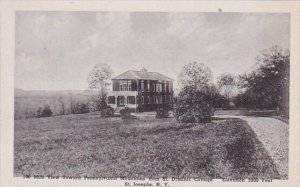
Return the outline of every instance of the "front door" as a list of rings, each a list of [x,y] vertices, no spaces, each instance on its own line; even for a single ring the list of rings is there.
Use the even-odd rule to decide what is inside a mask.
[[[125,102],[124,104],[125,100],[125,97],[123,96],[118,96],[117,101],[117,107],[120,107],[125,106]]]

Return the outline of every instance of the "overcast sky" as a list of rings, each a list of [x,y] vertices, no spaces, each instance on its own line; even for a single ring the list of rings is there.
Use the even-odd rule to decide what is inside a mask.
[[[250,70],[255,62],[255,58],[261,50],[276,45],[289,50],[289,35],[290,19],[289,14],[241,13],[145,13],[107,12],[36,12],[16,12],[16,19],[15,81],[15,87],[30,90],[57,90],[74,89],[79,90],[88,88],[86,79],[94,64],[101,62],[109,65],[114,72],[114,76],[131,69],[140,70],[144,67],[150,71],[155,71],[176,79],[182,67],[186,64],[193,61],[201,62],[210,67],[215,78],[222,73],[229,72],[237,75]]]

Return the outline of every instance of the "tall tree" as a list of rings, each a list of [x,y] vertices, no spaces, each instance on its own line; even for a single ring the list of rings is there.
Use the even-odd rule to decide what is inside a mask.
[[[195,62],[191,62],[191,63],[186,64],[182,69],[178,77],[178,81],[179,85],[180,88],[189,87],[196,90],[205,92],[209,92],[213,86],[212,82],[213,80],[213,76],[211,71],[209,67],[207,67],[202,63]]]
[[[203,64],[195,62],[191,62],[184,66],[178,77],[179,84],[180,88],[180,91],[176,100],[175,105],[175,115],[177,120],[181,122],[203,122],[210,121],[213,112],[212,107],[215,88],[212,83],[213,78],[211,70]]]
[[[90,88],[92,91],[97,90],[99,95],[100,99],[104,99],[106,96],[106,87],[109,85],[108,82],[111,78],[113,72],[112,71],[110,67],[106,64],[102,63],[99,63],[95,65],[89,75],[87,80]]]
[[[220,76],[218,79],[218,84],[219,88],[223,91],[226,99],[229,100],[230,98],[230,94],[232,91],[236,86],[236,79],[235,75],[229,73],[225,73],[221,75]]]
[[[244,86],[247,90],[248,95],[250,95],[256,105],[262,108],[275,108],[283,110],[287,110],[289,98],[289,86],[290,58],[290,54],[289,50],[284,50],[277,46],[272,46],[271,48],[263,50],[260,55],[255,58],[257,62],[255,67],[253,71],[249,73],[242,76],[245,82]]]
[[[60,109],[59,114],[64,115],[66,114],[66,102],[64,97],[60,97],[58,98],[58,102]]]

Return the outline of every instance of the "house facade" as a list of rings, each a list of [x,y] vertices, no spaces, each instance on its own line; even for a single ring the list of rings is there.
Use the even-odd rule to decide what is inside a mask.
[[[155,110],[158,106],[171,104],[173,100],[173,79],[156,72],[149,72],[145,69],[141,71],[136,71],[130,70],[123,73],[112,79],[112,91],[108,95],[107,100],[108,105],[117,110],[121,108],[128,107],[136,112],[147,111]]]

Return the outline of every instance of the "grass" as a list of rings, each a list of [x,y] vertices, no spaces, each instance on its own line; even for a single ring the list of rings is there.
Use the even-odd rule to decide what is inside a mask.
[[[81,114],[77,115],[58,116],[47,118],[15,120],[14,176],[31,175],[43,175],[113,177],[133,177],[137,178],[150,177],[175,177],[186,178],[201,177],[224,178],[244,178],[248,177],[271,178],[278,178],[279,175],[274,164],[260,142],[256,138],[255,134],[246,122],[238,119],[216,120],[211,123],[201,124],[178,124],[173,118],[159,119],[151,117],[132,119],[123,119],[119,117],[101,118],[96,114]]]

